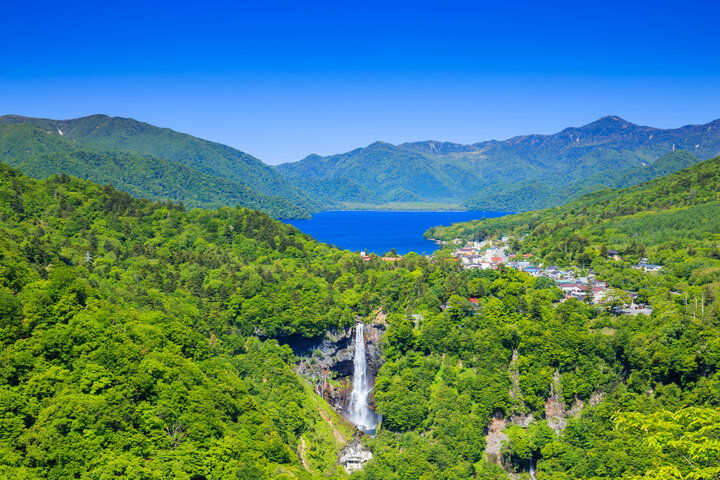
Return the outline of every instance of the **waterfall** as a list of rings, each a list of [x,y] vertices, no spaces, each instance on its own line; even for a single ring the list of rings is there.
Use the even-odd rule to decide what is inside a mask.
[[[377,415],[368,407],[368,397],[372,389],[368,380],[367,370],[366,351],[364,336],[364,323],[357,323],[356,329],[353,364],[354,369],[353,374],[353,386],[347,411],[348,419],[360,429],[366,432],[373,431],[377,426],[378,422]]]
[[[532,480],[536,480],[535,469],[533,463],[533,461],[532,454],[530,458],[529,474]]]

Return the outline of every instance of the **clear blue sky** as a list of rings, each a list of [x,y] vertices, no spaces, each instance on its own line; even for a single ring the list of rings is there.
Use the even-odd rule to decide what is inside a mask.
[[[531,133],[553,133],[567,126],[579,126],[611,113],[636,123],[668,128],[720,119],[720,2],[604,1],[574,2],[392,2],[357,1],[305,2],[196,2],[192,3],[110,2],[7,2],[2,6],[0,54],[0,112],[62,119],[97,113],[130,117],[231,145],[271,163],[298,160],[311,153],[328,154],[343,152],[380,140],[394,143],[431,139],[467,143]]]

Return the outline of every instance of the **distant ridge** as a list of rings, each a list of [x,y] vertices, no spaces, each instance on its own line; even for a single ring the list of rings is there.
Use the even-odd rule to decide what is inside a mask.
[[[581,127],[568,127],[555,134],[517,136],[503,141],[493,140],[467,145],[432,140],[395,145],[379,142],[345,153],[325,157],[311,155],[300,161],[276,166],[277,170],[309,194],[334,207],[345,207],[364,203],[368,205],[426,202],[460,204],[470,209],[522,211],[558,205],[584,194],[601,188],[627,186],[629,181],[640,182],[686,167],[691,164],[720,154],[720,120],[701,125],[688,125],[675,129],[660,129],[631,123],[618,116],[608,115]],[[681,150],[689,152],[666,161],[662,169],[648,168],[663,156]],[[328,188],[329,183],[348,186],[344,189]],[[370,193],[356,195],[357,190]]]
[[[278,218],[307,217],[314,204],[294,185],[258,159],[233,148],[132,119],[98,114],[69,120],[57,120],[9,115],[0,118],[0,161],[19,168],[36,177],[44,177],[54,173],[66,173],[112,184],[135,195],[164,200],[183,201],[189,207],[215,207],[238,204],[263,210]]]
[[[425,232],[425,237],[446,240],[456,239],[477,240],[498,235],[512,235],[526,238],[523,242],[526,247],[532,245],[538,255],[542,249],[555,250],[557,257],[565,255],[580,257],[591,242],[617,248],[639,243],[645,246],[665,245],[666,250],[681,250],[680,244],[707,240],[715,249],[720,223],[720,157],[698,162],[669,174],[662,173],[672,165],[673,169],[683,161],[691,162],[690,153],[677,151],[660,158],[653,166],[659,174],[652,180],[620,189],[606,189],[583,196],[562,206],[502,217],[456,223],[452,225],[434,227]],[[581,240],[560,254],[568,244],[568,235]],[[696,267],[700,269],[705,267],[701,262]]]
[[[503,141],[493,140],[467,145],[432,140],[395,145],[379,141],[349,152],[325,157],[313,154],[300,161],[272,167],[237,149],[129,118],[98,114],[74,119],[58,120],[10,115],[0,116],[0,161],[40,178],[60,172],[110,184],[120,189],[155,200],[183,201],[187,207],[216,207],[236,204],[262,210],[277,218],[307,218],[312,212],[324,209],[436,209],[457,208],[503,211],[524,211],[558,205],[599,189],[625,187],[682,169],[703,159],[720,155],[720,119],[703,125],[687,125],[673,130],[636,125],[617,116],[606,116],[581,127],[568,127],[555,134],[517,136]]]

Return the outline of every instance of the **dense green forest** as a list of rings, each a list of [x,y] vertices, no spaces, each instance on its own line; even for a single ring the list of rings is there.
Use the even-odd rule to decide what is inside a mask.
[[[564,185],[557,185],[544,179],[518,182],[511,185],[501,184],[484,187],[473,197],[463,203],[468,209],[482,211],[526,211],[566,203],[571,200],[593,192],[611,187],[618,188],[634,185],[681,170],[699,162],[696,156],[686,150],[675,150],[649,164],[620,169],[603,170],[574,180]],[[562,179],[568,178],[563,174]]]
[[[654,306],[653,316],[623,317],[574,300],[558,303],[562,295],[553,283],[505,268],[495,271],[464,271],[443,251],[431,258],[411,254],[396,262],[363,261],[357,253],[333,249],[259,212],[242,208],[188,211],[180,204],[135,199],[113,188],[61,174],[39,181],[0,165],[0,428],[0,475],[7,478],[260,479],[348,477],[335,461],[342,445],[335,428],[348,440],[351,432],[295,370],[296,357],[276,340],[286,336],[321,337],[328,328],[352,326],[358,317],[369,321],[380,308],[387,313],[387,332],[382,340],[385,362],[377,376],[374,399],[384,422],[376,438],[364,437],[375,456],[353,479],[508,479],[508,471],[526,472],[535,466],[538,478],[717,478],[720,452],[716,417],[720,404],[719,353],[720,316],[718,234],[698,234],[676,244],[677,267],[654,277],[626,267],[653,249],[635,237],[619,263],[604,259],[601,244],[592,265],[606,275],[642,287]],[[708,208],[719,177],[708,162],[693,169],[690,199],[682,175],[670,178],[656,197],[638,196],[657,206],[683,198],[685,208]],[[510,418],[494,457],[485,455],[488,424]],[[564,429],[547,406],[565,404]],[[625,204],[606,193],[608,207],[636,208],[639,202]],[[528,236],[519,248],[540,248]]]
[[[629,186],[685,168],[697,162],[720,154],[720,121],[668,130],[635,125],[618,117],[608,116],[578,128],[568,128],[551,135],[527,135],[500,141],[489,141],[468,145],[431,141],[394,145],[380,141],[349,152],[323,157],[313,154],[300,161],[278,165],[276,169],[326,207],[341,208],[365,208],[379,205],[388,208],[410,208],[421,203],[435,203],[475,210],[516,212],[556,206],[596,190]]]
[[[599,390],[607,393],[603,402],[592,408],[586,408],[578,419],[569,421],[562,437],[567,445],[539,448],[538,479],[546,471],[550,478],[565,478],[557,468],[571,474],[566,478],[624,478],[645,473],[645,478],[717,478],[720,464],[720,433],[713,419],[719,414],[720,388],[717,377],[720,322],[720,158],[715,158],[668,176],[626,189],[595,192],[562,207],[430,229],[425,236],[449,240],[457,237],[475,240],[510,235],[512,251],[531,254],[544,263],[591,268],[614,287],[609,304],[629,302],[625,291],[636,292],[638,300],[653,305],[652,316],[614,317],[601,311],[592,311],[582,323],[598,329],[596,338],[581,343],[586,347],[594,343],[593,352],[573,359],[571,370],[581,371],[583,359],[598,356],[590,363],[609,374],[614,361],[620,377],[603,379]],[[631,268],[644,257],[664,267],[656,276]],[[642,432],[642,444],[623,436],[631,430]],[[516,430],[516,435],[527,435],[532,446],[533,426],[525,433]],[[645,461],[630,451],[647,449]],[[578,379],[599,378],[586,371]],[[570,458],[584,459],[568,469]],[[547,337],[547,329],[539,329],[538,338]],[[657,455],[669,457],[658,466]],[[581,450],[568,449],[568,442],[573,446],[583,445]],[[572,324],[562,322],[566,333]],[[703,466],[695,464],[694,458],[702,459]],[[562,393],[567,394],[560,374]],[[557,346],[548,352],[563,351]],[[567,307],[556,307],[555,314]],[[580,425],[582,434],[575,430]]]
[[[433,227],[426,232],[425,237],[450,240],[456,237],[475,240],[498,234],[525,237],[523,248],[551,261],[566,265],[570,262],[588,263],[588,255],[601,244],[622,249],[634,249],[639,244],[655,247],[670,242],[675,242],[675,249],[694,241],[712,240],[718,232],[718,217],[716,213],[720,199],[720,156],[673,174],[634,186],[617,190],[607,189],[590,194],[560,207],[495,218],[460,223],[447,227]]]
[[[131,119],[95,115],[65,121],[9,116],[0,117],[0,161],[21,169],[27,174],[37,178],[63,173],[89,179],[104,184],[108,183],[135,196],[158,200],[182,201],[188,207],[215,208],[238,205],[261,210],[276,218],[307,218],[317,205],[271,168],[252,156],[226,146],[154,126]]]
[[[122,191],[154,200],[182,201],[187,207],[215,208],[237,205],[259,209],[276,218],[308,218],[312,212],[330,209],[458,209],[501,211],[524,211],[563,204],[581,195],[607,188],[625,187],[685,168],[720,152],[720,131],[716,122],[667,130],[635,125],[616,117],[606,117],[580,128],[569,128],[552,135],[533,135],[467,145],[430,141],[393,145],[382,141],[345,153],[324,157],[313,154],[298,162],[271,167],[260,160],[234,148],[128,118],[94,115],[64,121],[8,115],[0,117],[0,160],[37,178],[63,173],[114,186]]]
[[[456,203],[473,188],[456,175],[450,174],[447,169],[430,161],[419,152],[411,151],[383,142],[376,142],[366,147],[342,154],[326,157],[311,155],[299,162],[282,164],[276,167],[278,171],[307,190],[311,195],[323,199],[331,205],[338,207],[350,203],[357,204],[361,203],[370,204],[434,202]]]

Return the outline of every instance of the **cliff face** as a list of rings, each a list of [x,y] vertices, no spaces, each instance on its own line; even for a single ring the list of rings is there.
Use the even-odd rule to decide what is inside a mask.
[[[314,383],[316,392],[320,395],[339,412],[344,412],[347,406],[353,382],[353,370],[354,346],[356,329],[352,327],[327,331],[324,336],[308,339],[296,337],[287,337],[281,341],[291,347],[296,355],[301,358],[296,369],[304,377]],[[365,325],[366,358],[370,380],[373,384],[382,362],[380,341],[385,329],[384,321],[377,319]],[[374,407],[373,402],[371,397],[371,407]]]

